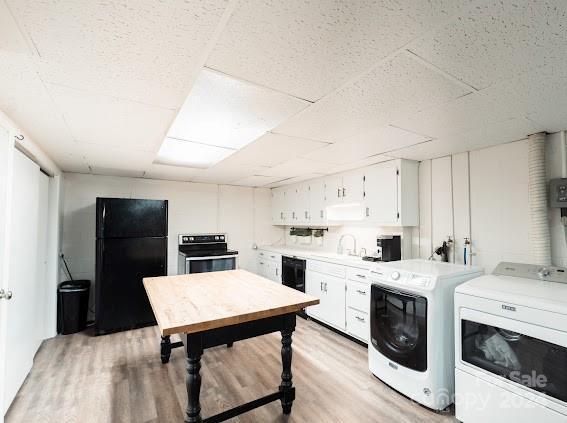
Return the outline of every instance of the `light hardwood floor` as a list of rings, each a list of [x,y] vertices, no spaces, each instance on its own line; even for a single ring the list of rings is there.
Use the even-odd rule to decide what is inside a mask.
[[[182,422],[186,402],[185,379],[185,362],[183,349],[174,349],[169,365],[161,365],[159,354],[159,338],[157,328],[152,327],[93,338],[85,333],[54,338],[45,342],[38,353],[32,370],[6,417],[6,423],[35,422]],[[293,381],[298,393],[290,417],[283,417],[279,402],[270,404],[236,418],[232,422],[345,422],[456,422],[452,414],[431,412],[396,392],[371,375],[367,367],[367,349],[313,322],[299,318],[293,338]],[[201,374],[203,379],[201,400],[204,417],[275,391],[280,381],[281,365],[279,333],[234,343],[233,349],[221,347],[206,350],[203,357]]]

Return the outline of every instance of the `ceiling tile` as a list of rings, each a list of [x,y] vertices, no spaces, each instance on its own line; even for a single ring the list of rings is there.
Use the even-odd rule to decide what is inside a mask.
[[[127,148],[112,148],[107,146],[94,144],[89,144],[81,143],[80,148],[83,154],[84,160],[90,167],[93,172],[103,174],[103,169],[119,169],[131,171],[138,171],[142,173],[147,169],[155,158],[155,154],[150,152],[138,151]]]
[[[270,176],[254,175],[249,177],[248,177],[237,180],[232,183],[235,185],[248,186],[257,187],[261,187],[275,182],[281,180],[281,177],[277,176]]]
[[[389,153],[392,157],[409,159],[414,160],[422,160],[439,157],[462,152],[480,149],[504,143],[520,140],[525,138],[530,134],[538,132],[542,130],[539,125],[529,120],[522,118],[514,118],[498,122],[494,122],[486,125],[466,132],[453,134],[446,137],[446,138],[433,140],[429,142],[402,149]]]
[[[300,182],[306,181],[324,176],[324,174],[320,173],[306,173],[299,176],[284,179],[265,186],[265,187],[270,188],[281,186],[288,185]]]
[[[253,166],[250,165],[246,166],[230,162],[230,158],[223,161],[212,167],[203,170],[197,174],[195,176],[192,180],[199,182],[204,182],[220,184],[230,184],[237,180],[256,175],[262,175],[264,170],[269,168],[257,165]]]
[[[340,165],[336,165],[326,169],[321,173],[328,174],[332,174],[339,173],[351,170],[366,167],[378,163],[390,160],[392,160],[392,157],[383,155],[378,155],[370,157],[364,159],[349,163]]]
[[[228,2],[224,0],[172,0],[165,3],[157,3],[153,0],[117,1],[92,0],[79,2],[71,0],[57,1],[7,0],[18,22],[37,50],[40,76],[46,81],[104,94],[171,108],[179,107],[185,98],[202,60],[203,51],[206,47],[222,17]]]
[[[394,120],[394,124],[409,130],[435,138],[444,138],[451,134],[468,131],[492,123],[506,120],[517,116],[522,117],[524,113],[518,113],[505,105],[502,98],[492,98],[479,92],[475,92],[439,106],[421,111],[413,115]]]
[[[207,70],[203,70],[196,82],[187,99],[168,132],[169,137],[229,148],[238,149],[251,142],[288,118],[306,107],[309,103],[279,92],[252,84],[220,73]]]
[[[549,132],[556,132],[567,128],[567,66],[565,66],[565,76],[551,75],[543,71],[524,74],[519,77],[497,83],[481,92],[500,107],[505,109],[513,116],[525,116],[541,125],[542,130]]]
[[[411,115],[421,110],[453,100],[470,92],[461,84],[427,66],[409,54],[400,54],[342,89],[326,97],[289,119],[273,131],[275,132],[295,136],[326,141],[339,141],[347,137],[367,132],[390,123],[394,119]]]
[[[242,149],[229,158],[231,162],[247,165],[260,163],[265,166],[274,166],[288,160],[295,158],[304,153],[308,153],[328,145],[327,143],[310,140],[273,133],[267,133],[255,141]]]
[[[157,164],[153,164],[146,168],[144,175],[145,178],[168,180],[179,181],[191,181],[193,177],[203,171],[202,169],[188,168],[184,167],[164,165]]]
[[[274,167],[266,168],[257,174],[268,176],[279,176],[283,178],[290,178],[302,175],[308,173],[318,173],[322,170],[331,166],[332,164],[320,162],[314,160],[301,158],[294,158],[296,159],[289,160]]]
[[[381,1],[361,0],[348,2],[336,0],[290,0],[286,1],[270,0],[242,0],[237,7],[207,62],[209,66],[227,73],[310,100],[317,100],[373,66],[382,59],[431,27],[440,23],[470,2],[465,0],[431,0],[423,3],[410,0],[389,0]]]
[[[234,150],[214,146],[200,143],[170,138],[166,138],[160,149],[156,158],[155,163],[177,166],[184,166],[194,168],[208,168],[234,153]]]
[[[359,161],[366,158],[404,147],[424,142],[429,138],[391,126],[387,126],[358,136],[350,137],[342,141],[324,147],[301,156],[310,159],[314,159],[329,163],[342,164]]]
[[[474,7],[449,22],[432,36],[422,41],[410,46],[410,50],[432,64],[478,89],[482,89],[500,80],[513,77],[521,73],[546,68],[554,69],[558,72],[564,72],[567,59],[567,3],[563,0],[520,1],[482,0]]]
[[[130,101],[82,91],[52,84],[46,85],[57,107],[62,112],[75,140],[84,143],[90,143],[113,147],[124,147],[157,152],[157,148],[163,140],[168,127],[175,115],[174,111]]]

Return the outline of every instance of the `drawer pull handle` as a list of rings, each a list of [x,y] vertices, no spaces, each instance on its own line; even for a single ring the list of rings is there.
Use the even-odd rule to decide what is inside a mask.
[[[366,291],[364,291],[357,289],[356,292],[362,295],[366,295]]]
[[[356,319],[361,322],[365,322],[365,319],[359,316],[355,316]]]
[[[358,274],[356,274],[357,277],[362,278],[366,278],[366,275]]]

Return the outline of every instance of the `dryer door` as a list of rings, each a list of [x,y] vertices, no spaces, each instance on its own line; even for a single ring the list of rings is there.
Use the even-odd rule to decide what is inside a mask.
[[[371,342],[373,347],[394,363],[401,365],[410,369],[423,372],[427,370],[427,298],[375,284],[371,288]]]

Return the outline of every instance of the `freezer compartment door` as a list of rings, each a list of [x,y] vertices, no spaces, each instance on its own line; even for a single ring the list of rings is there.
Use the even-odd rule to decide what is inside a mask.
[[[142,282],[143,277],[164,276],[167,272],[167,238],[156,238],[104,239],[97,240],[96,308],[96,330],[97,334],[147,325],[155,323],[155,319]]]
[[[149,200],[127,199],[105,198],[97,198],[96,205],[96,217],[97,215],[96,228],[97,238],[126,238],[149,237],[163,237],[168,235],[168,223],[167,219],[168,209],[168,204],[167,200]]]

